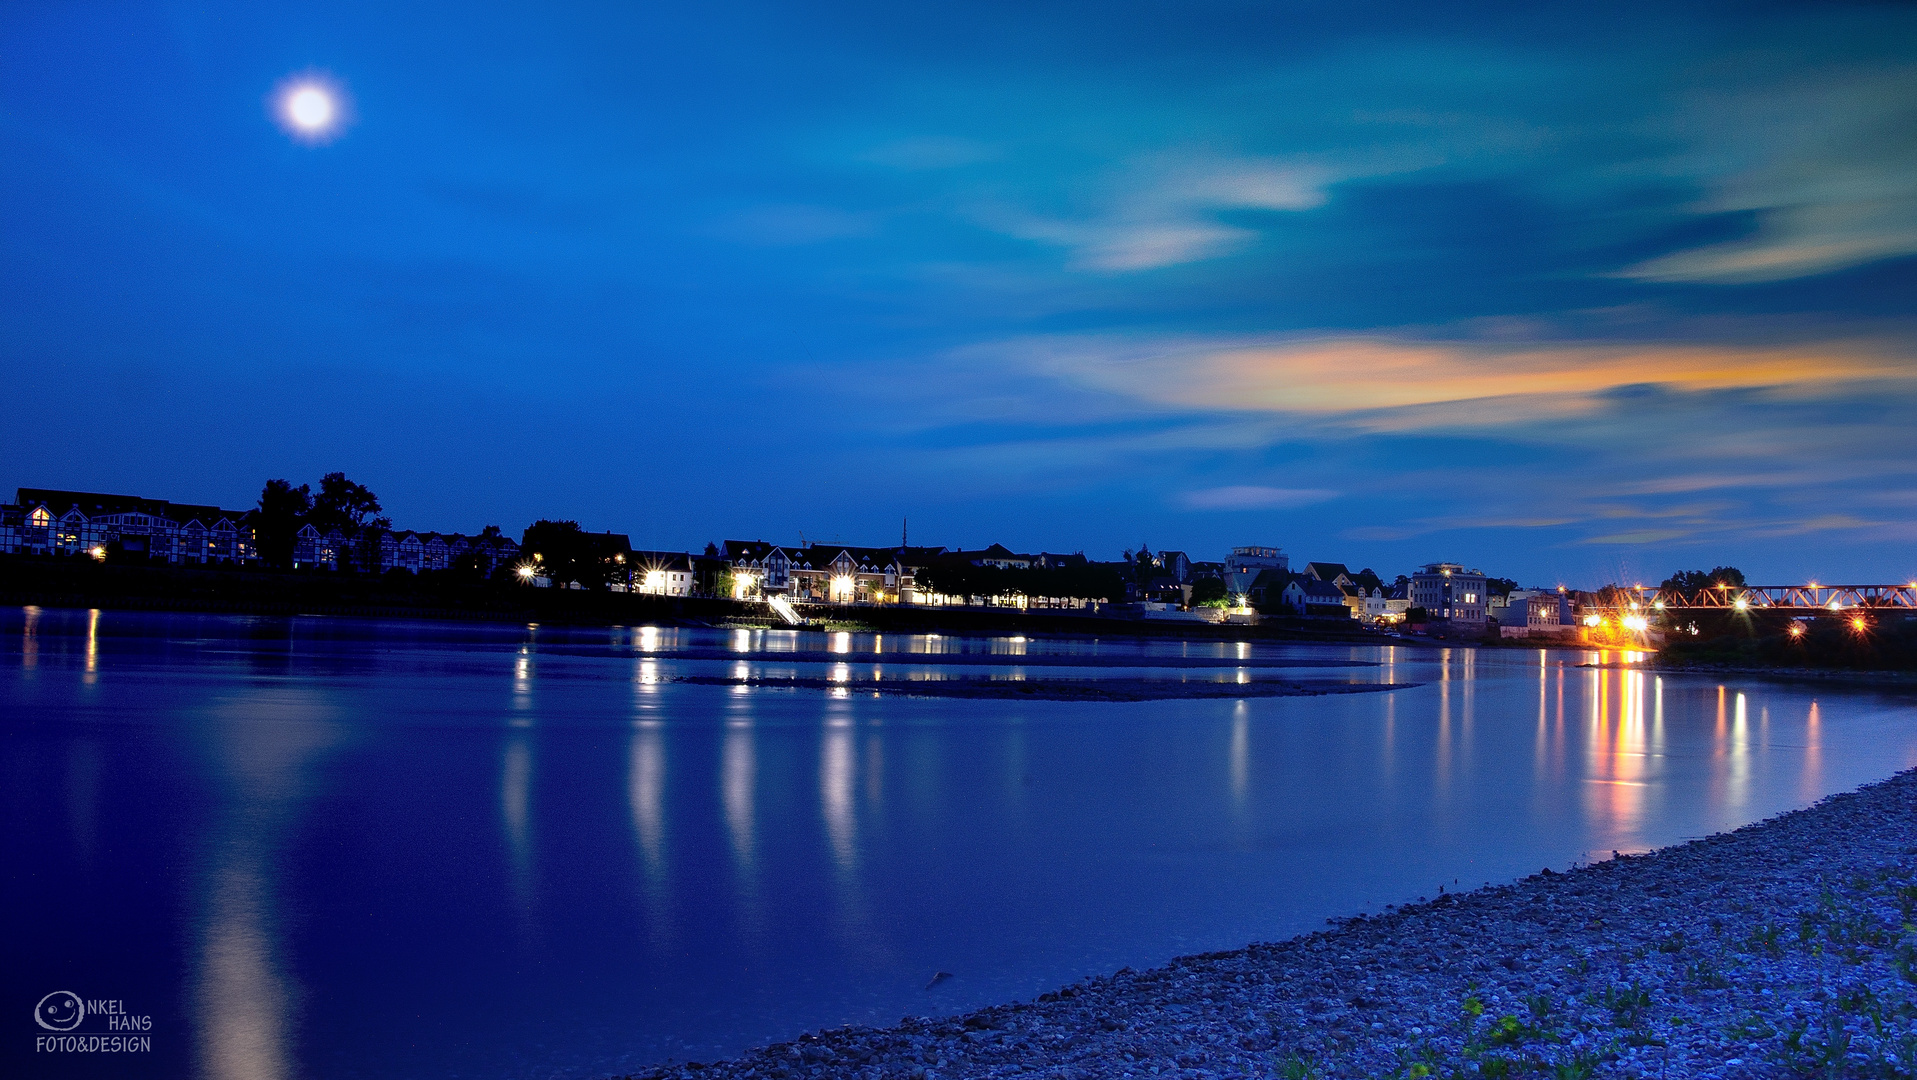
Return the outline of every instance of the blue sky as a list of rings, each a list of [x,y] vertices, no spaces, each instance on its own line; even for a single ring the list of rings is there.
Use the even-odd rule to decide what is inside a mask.
[[[1570,10],[1412,5],[314,5],[19,3],[0,6],[0,367],[14,409],[0,484],[80,487],[249,506],[265,478],[343,470],[377,490],[399,527],[451,530],[561,516],[672,548],[733,536],[890,543],[909,514],[914,542],[1116,553],[1141,541],[1215,558],[1238,542],[1397,572],[1442,558],[1541,583],[1601,584],[1731,561],[1768,580],[1903,580],[1917,572],[1917,11],[1902,5],[1656,5]],[[273,114],[275,88],[303,76],[337,87],[350,120],[319,144],[292,139]]]

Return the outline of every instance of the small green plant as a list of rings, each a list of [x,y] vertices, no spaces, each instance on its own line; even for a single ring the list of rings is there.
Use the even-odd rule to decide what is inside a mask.
[[[1894,891],[1894,896],[1898,903],[1902,914],[1903,921],[1908,922],[1917,921],[1917,885],[1900,885]]]
[[[1466,1050],[1517,1046],[1529,1041],[1549,1040],[1553,1034],[1539,1024],[1529,1023],[1517,1016],[1506,1014],[1493,1021],[1482,1036],[1466,1045]]]
[[[1836,996],[1835,1003],[1838,1009],[1844,1012],[1862,1014],[1873,1014],[1877,1012],[1877,997],[1868,985],[1860,984],[1852,984],[1841,989]]]
[[[1558,1080],[1586,1080],[1593,1075],[1597,1067],[1601,1063],[1603,1055],[1596,1051],[1585,1051],[1573,1055],[1555,1066],[1552,1074]]]
[[[1688,941],[1684,933],[1680,929],[1658,940],[1655,944],[1658,951],[1673,954],[1681,952],[1687,947]]]
[[[1614,1021],[1623,1027],[1636,1027],[1644,1018],[1652,1006],[1652,998],[1649,991],[1634,983],[1627,986],[1614,986],[1607,989],[1599,1000],[1602,1005],[1611,1011]]]
[[[1777,1032],[1757,1013],[1746,1013],[1726,1027],[1726,1033],[1738,1042],[1755,1043],[1769,1038]]]
[[[1713,961],[1708,958],[1702,958],[1685,966],[1684,973],[1686,980],[1693,985],[1703,989],[1726,989],[1732,985],[1731,980],[1724,976]]]
[[[1783,932],[1783,928],[1771,923],[1766,923],[1759,926],[1744,942],[1746,951],[1766,955],[1773,958],[1782,958],[1784,951],[1780,939]]]
[[[1287,1054],[1278,1061],[1274,1072],[1282,1080],[1322,1080],[1323,1070],[1314,1060],[1295,1052]]]
[[[1843,1075],[1852,1039],[1841,1016],[1833,1013],[1826,1015],[1820,1032],[1813,1034],[1808,1024],[1801,1024],[1784,1035],[1780,1053],[1784,1064],[1799,1076],[1836,1078]]]
[[[1893,956],[1891,963],[1894,970],[1907,982],[1917,983],[1917,945],[1907,942],[1899,944]]]
[[[1852,910],[1832,914],[1825,924],[1825,937],[1837,953],[1851,963],[1863,963],[1868,957],[1868,951],[1888,944],[1889,934],[1864,911]]]

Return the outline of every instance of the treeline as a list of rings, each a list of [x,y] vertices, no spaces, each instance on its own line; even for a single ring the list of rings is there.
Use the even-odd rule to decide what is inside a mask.
[[[350,538],[375,529],[391,529],[391,520],[383,516],[378,497],[365,486],[349,480],[342,471],[323,475],[317,494],[306,483],[295,487],[288,479],[268,479],[260,496],[254,530],[262,561],[282,569],[291,569],[300,530],[309,524],[322,534],[335,530]]]
[[[1673,663],[1758,667],[1867,670],[1917,670],[1917,619],[1891,612],[1852,612],[1807,618],[1787,618],[1778,613],[1720,612],[1697,612],[1659,653],[1660,660]],[[1691,625],[1697,626],[1698,634],[1687,633]]]
[[[337,554],[341,568],[374,573],[380,569],[379,537],[393,527],[376,494],[366,486],[350,480],[342,471],[323,475],[316,491],[308,484],[294,485],[287,479],[269,479],[263,487],[253,528],[261,560],[272,568],[292,570],[301,529],[310,525],[322,535],[337,532],[344,542]],[[446,572],[454,577],[478,580],[503,574],[507,568],[494,564],[487,551],[476,545],[454,559]],[[476,536],[477,540],[489,542],[503,538],[500,527],[488,525]]]

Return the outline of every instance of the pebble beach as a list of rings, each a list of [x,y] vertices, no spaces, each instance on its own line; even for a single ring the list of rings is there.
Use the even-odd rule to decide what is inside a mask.
[[[1741,829],[1641,855],[1626,856],[1349,918],[1287,941],[1181,958],[1149,971],[1120,970],[1020,1002],[949,1017],[907,1017],[887,1028],[843,1028],[811,1033],[719,1063],[668,1063],[640,1076],[656,1078],[943,1080],[971,1077],[1324,1077],[1900,1077],[1917,1073],[1917,774],[1907,773]]]

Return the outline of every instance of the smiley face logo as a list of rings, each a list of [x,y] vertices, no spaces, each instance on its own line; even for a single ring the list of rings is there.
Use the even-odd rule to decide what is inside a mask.
[[[57,991],[44,996],[35,1007],[34,1018],[41,1028],[56,1031],[70,1031],[78,1027],[85,1015],[84,1003],[76,994],[66,991]]]

